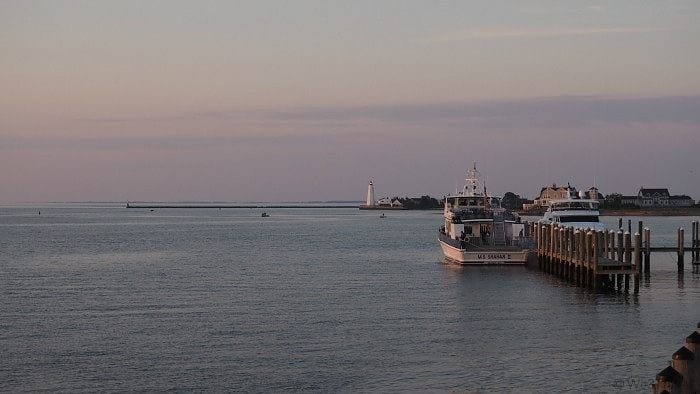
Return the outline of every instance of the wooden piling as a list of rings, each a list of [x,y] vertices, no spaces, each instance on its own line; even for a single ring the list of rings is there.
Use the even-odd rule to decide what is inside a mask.
[[[624,258],[624,262],[628,264],[632,264],[631,243],[631,235],[629,232],[625,232],[623,236],[623,244]],[[625,274],[625,292],[629,292],[629,286],[630,276],[629,274]]]
[[[646,276],[650,275],[650,259],[651,251],[650,229],[645,227],[644,232],[644,243],[645,247],[644,260],[644,272]]]
[[[618,261],[624,261],[624,256],[623,258],[624,252],[624,234],[621,228],[617,233],[617,251]]]
[[[581,286],[586,287],[588,283],[587,279],[587,275],[585,261],[585,255],[586,233],[583,229],[579,233],[579,245],[578,262],[581,272]]]
[[[592,243],[591,248],[592,254],[590,262],[592,269],[593,283],[593,290],[596,291],[600,288],[600,282],[601,278],[599,278],[597,270],[598,264],[599,237],[598,232],[591,232],[591,241]]]
[[[695,246],[696,234],[695,221],[691,222],[691,241],[690,245],[691,249],[691,263],[695,261]]]
[[[683,378],[672,366],[668,366],[663,370],[656,375],[656,379],[652,389],[653,394],[672,393],[680,393]]]
[[[642,249],[643,241],[643,221],[638,221],[638,234],[640,234],[640,261],[638,265],[637,266],[637,272],[639,273],[640,277],[643,275],[643,265],[642,261],[643,253]]]
[[[693,224],[694,230],[694,235],[693,240],[691,244],[693,247],[694,254],[691,262],[694,273],[700,273],[700,222],[694,220]],[[700,380],[700,376],[698,379]]]
[[[566,267],[565,248],[566,244],[565,243],[565,228],[561,227],[558,232],[559,242],[559,252],[558,250],[559,256],[559,277],[566,279]]]
[[[684,272],[684,230],[682,227],[678,229],[678,261],[677,263],[678,273],[681,274]]]
[[[625,261],[632,263],[632,236],[630,232],[625,232],[624,235],[624,249]]]
[[[692,373],[688,375],[690,375],[692,388],[691,392],[700,393],[700,333],[694,331],[686,338],[685,343],[686,341],[685,347],[689,349],[694,355],[694,359],[691,364]]]
[[[538,223],[536,231],[537,235],[537,266],[540,270],[541,272],[542,268],[542,249],[544,246],[544,242],[542,239],[542,233],[544,226]]]
[[[672,354],[670,365],[657,374],[652,389],[652,394],[675,393],[700,393],[700,354],[698,354],[698,343],[700,343],[700,330],[696,330],[686,337],[685,345]],[[700,329],[700,322],[698,326]]]
[[[550,245],[550,274],[556,274],[556,244],[557,240],[556,235],[558,231],[557,230],[555,225],[552,225],[550,231],[551,240]]]
[[[640,284],[639,281],[642,270],[641,249],[641,233],[634,233],[634,260],[635,268],[634,273],[635,271],[634,278],[634,292],[636,295],[639,291]]]
[[[582,234],[582,240],[583,242],[581,259],[582,263],[582,267],[584,271],[584,281],[583,285],[586,287],[591,287],[590,275],[589,271],[588,258],[588,254],[590,247],[590,236],[588,232],[584,230]]]
[[[700,222],[696,221],[695,220],[695,225],[696,229],[695,234],[696,232],[695,242],[694,242],[696,250],[696,257],[694,261],[695,262],[699,264],[700,264],[700,250],[696,249],[700,247]]]
[[[545,259],[544,254],[546,250],[546,233],[544,225],[543,224],[540,228],[539,232],[540,236],[540,245],[539,249],[540,257],[540,267],[544,272],[545,264]]]
[[[574,260],[574,249],[575,251],[574,244],[574,229],[568,226],[567,230],[567,234],[569,234],[569,261],[573,262]]]
[[[567,259],[569,261],[570,269],[570,279],[572,282],[576,282],[576,267],[574,261],[574,247],[573,243],[574,239],[574,233],[573,228],[569,227],[567,229],[567,242],[568,246]]]
[[[549,274],[554,273],[554,265],[555,261],[554,257],[555,245],[555,239],[556,241],[555,235],[556,227],[555,225],[551,225],[549,229],[549,250],[548,248],[549,256]]]
[[[548,248],[548,243],[549,241],[548,236],[549,232],[547,227],[543,226],[542,231],[542,244],[543,242],[542,250],[543,254],[542,259],[543,272],[547,272],[548,266],[547,255],[546,255]]]
[[[700,264],[700,250],[697,249],[700,248],[700,222],[695,221],[695,240],[693,244],[694,244],[695,252],[695,258],[692,262]]]
[[[683,378],[681,382],[681,393],[694,393],[692,387],[694,382],[691,375],[694,372],[691,367],[694,360],[694,354],[687,347],[683,346],[672,355],[672,366]]]
[[[640,232],[634,233],[634,239],[633,250],[634,258],[635,270],[638,274],[642,274],[643,267],[642,264],[642,245],[641,238],[642,236]]]
[[[582,273],[582,268],[581,270],[579,255],[580,257],[580,231],[576,228],[573,233],[573,241],[572,245],[573,249],[572,254],[573,255],[572,260],[574,264],[575,268],[575,283],[579,286],[581,286],[583,282]]]
[[[607,258],[609,258],[610,247],[609,242],[609,233],[606,231],[604,231],[603,234],[603,256]]]
[[[641,236],[643,233],[643,221],[638,221],[638,232]]]
[[[698,221],[693,221],[691,225],[692,227],[691,247],[692,249],[691,258],[691,262],[693,265],[700,264],[699,259],[700,261],[700,250],[697,249],[700,247],[700,227]]]
[[[622,256],[620,255],[616,256],[616,247],[615,245],[616,233],[612,230],[609,231],[610,245],[610,254],[609,258],[612,260],[622,261]],[[622,291],[623,275],[619,273],[615,275],[616,279],[616,286],[618,291]]]

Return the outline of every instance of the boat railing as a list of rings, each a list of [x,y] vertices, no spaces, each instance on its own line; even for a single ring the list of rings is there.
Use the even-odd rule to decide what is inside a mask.
[[[468,246],[473,246],[477,247],[480,246],[487,245],[489,244],[484,241],[487,241],[478,236],[466,236],[461,240]]]
[[[454,216],[453,216],[455,220],[467,220],[490,219],[494,219],[495,216],[499,220],[501,219],[509,221],[518,221],[518,216],[512,212],[506,211],[478,210],[473,210],[465,209],[463,210],[454,211]]]
[[[463,245],[469,247],[469,246],[473,247],[492,246],[493,242],[492,234],[485,234],[481,236],[475,235],[465,235],[459,238]],[[506,237],[505,246],[511,246],[520,247],[524,249],[532,249],[534,245],[534,239],[532,236],[528,236],[518,235],[520,236]]]
[[[525,249],[533,249],[534,247],[534,238],[531,236],[516,236],[518,237],[513,237],[512,241],[512,245],[515,246]]]
[[[552,201],[549,207],[551,211],[578,210],[598,210],[599,205],[599,201],[585,200],[565,200],[563,201]]]

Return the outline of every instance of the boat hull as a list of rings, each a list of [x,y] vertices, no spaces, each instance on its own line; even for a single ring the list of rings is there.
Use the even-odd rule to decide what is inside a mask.
[[[527,264],[528,250],[490,250],[476,251],[457,248],[440,240],[440,245],[446,258],[454,262],[464,265],[523,265]]]

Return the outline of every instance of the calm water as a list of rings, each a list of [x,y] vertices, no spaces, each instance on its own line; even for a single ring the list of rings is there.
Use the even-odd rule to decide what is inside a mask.
[[[442,264],[435,233],[442,220],[437,212],[390,212],[381,220],[378,213],[344,209],[267,210],[272,217],[263,220],[258,209],[128,210],[116,205],[56,205],[40,207],[0,207],[0,391],[195,390],[288,391],[400,391],[411,390],[544,392],[549,391],[649,391],[649,383],[700,320],[700,278],[688,269],[682,281],[676,276],[674,255],[661,253],[653,255],[651,280],[642,286],[640,295],[594,294],[521,267],[463,268]],[[654,244],[675,244],[675,228],[698,218],[643,218],[652,229]]]

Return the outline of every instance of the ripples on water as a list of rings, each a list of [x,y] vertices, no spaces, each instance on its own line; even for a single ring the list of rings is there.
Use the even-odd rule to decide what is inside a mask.
[[[649,391],[649,383],[700,320],[700,278],[688,270],[681,281],[676,274],[675,254],[654,254],[650,281],[643,284],[639,295],[593,294],[543,274],[518,267],[460,267],[442,264],[435,232],[442,220],[439,212],[390,212],[384,220],[376,213],[349,209],[267,210],[273,216],[264,220],[257,209],[203,210],[128,210],[114,205],[41,207],[10,207],[0,208],[0,350],[0,391],[193,390],[244,390],[392,391],[415,390],[544,392],[577,391]],[[652,228],[654,244],[675,244],[675,228],[698,218],[641,218]]]

